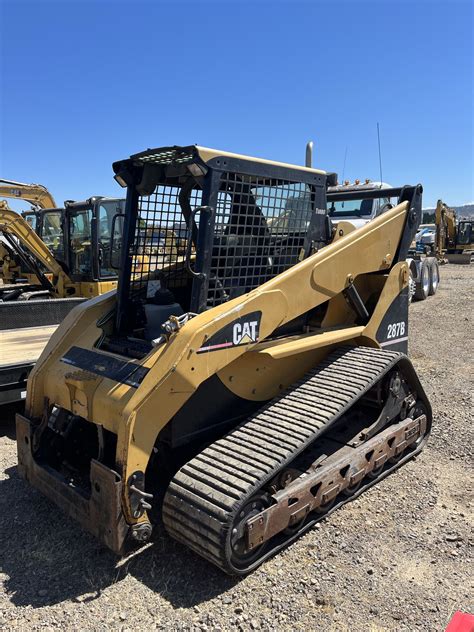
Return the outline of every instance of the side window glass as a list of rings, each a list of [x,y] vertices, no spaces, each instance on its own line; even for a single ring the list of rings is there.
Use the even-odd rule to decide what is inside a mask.
[[[100,269],[102,276],[112,276],[116,277],[120,268],[123,232],[123,209],[121,208],[117,208],[117,216],[114,221],[112,217],[112,226],[111,230],[113,231],[112,238],[109,242],[109,253],[105,246],[105,242],[99,239],[99,247]]]
[[[24,216],[25,221],[26,221],[30,228],[36,232],[37,232],[37,224],[38,226],[37,215],[34,213],[25,213]]]
[[[91,232],[91,211],[80,211],[71,216],[70,231],[70,240],[72,260],[71,264],[73,273],[91,277],[92,273],[92,255]]]
[[[459,224],[458,237],[458,243],[462,245],[467,245],[471,243],[472,224],[465,222]]]
[[[375,211],[374,215],[377,216],[382,212],[384,212],[388,209],[390,204],[394,205],[391,199],[387,197],[383,198],[379,198],[373,201],[374,205],[374,209]]]
[[[112,268],[112,264],[116,265],[120,258],[121,240],[122,218],[118,217],[114,222],[114,216],[123,212],[123,209],[115,202],[105,202],[99,205],[97,220],[98,248],[100,277],[117,277],[117,271]],[[111,244],[113,242],[114,253],[111,252]],[[112,227],[114,232],[113,240],[112,237]]]
[[[43,214],[42,232],[41,236],[44,242],[54,255],[56,259],[64,260],[64,249],[62,223],[62,215],[61,211],[50,211]]]

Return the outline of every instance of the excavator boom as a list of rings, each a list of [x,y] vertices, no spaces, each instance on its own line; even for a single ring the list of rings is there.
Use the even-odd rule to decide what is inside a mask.
[[[59,297],[65,296],[65,291],[66,285],[71,283],[71,281],[51,252],[25,219],[17,213],[8,208],[4,202],[0,207],[0,232],[4,234],[7,239],[12,236],[16,238],[24,248],[32,255],[34,259],[39,261],[47,271],[51,273],[53,277],[53,282],[46,283],[55,295]]]
[[[0,179],[0,197],[24,200],[31,203],[35,207],[41,209],[52,208],[56,208],[56,203],[52,195],[47,188],[39,184],[27,184],[5,179]]]

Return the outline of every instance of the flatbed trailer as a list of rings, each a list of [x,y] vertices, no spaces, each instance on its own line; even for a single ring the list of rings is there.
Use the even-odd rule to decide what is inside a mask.
[[[26,394],[26,385],[29,374],[53,333],[72,308],[86,299],[70,299],[35,300],[16,302],[0,302],[0,405],[23,400]]]
[[[37,327],[14,329],[0,332],[0,347],[1,351],[0,364],[0,404],[4,404],[22,400],[26,395],[26,384],[29,373],[58,325],[50,325]]]

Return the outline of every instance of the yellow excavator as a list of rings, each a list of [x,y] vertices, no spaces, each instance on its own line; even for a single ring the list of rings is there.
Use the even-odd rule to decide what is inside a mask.
[[[449,263],[464,264],[470,264],[474,251],[474,229],[472,220],[459,220],[457,219],[455,210],[451,208],[440,199],[437,203],[435,214],[436,235],[435,236],[435,254],[440,257],[446,257]]]
[[[118,292],[95,298],[72,311],[52,337],[29,377],[25,413],[16,417],[19,473],[116,553],[151,539],[153,524],[162,519],[167,533],[227,573],[243,576],[311,528],[317,522],[399,468],[423,448],[431,431],[431,407],[408,356],[408,249],[422,217],[422,186],[391,188],[386,194],[397,201],[393,207],[360,227],[343,220],[333,226],[327,211],[327,187],[336,183],[335,173],[190,145],[150,149],[113,164],[116,180],[127,189]],[[140,273],[134,272],[136,258],[164,227],[186,222],[186,254],[172,259],[158,258]],[[364,200],[381,194],[367,191]]]
[[[121,219],[125,200],[96,196],[84,202],[66,202],[63,209],[46,209],[36,212],[36,230],[33,230],[33,222],[9,209],[5,202],[0,203],[0,233],[2,237],[0,256],[4,284],[0,288],[0,298],[5,301],[45,297],[50,298],[82,297],[87,298],[102,294],[115,288],[117,283],[117,270],[111,267],[111,252],[112,230],[116,232],[115,247],[120,248]],[[25,274],[25,268],[30,272]]]
[[[2,238],[0,249],[1,274],[3,283],[0,287],[0,297],[4,300],[8,300],[9,295],[17,297],[26,291],[34,295],[52,295],[63,298],[66,294],[66,285],[69,280],[63,269],[35,231],[29,221],[8,207],[5,201],[0,201],[0,234]],[[25,273],[26,268],[29,272]]]
[[[0,287],[0,404],[24,398],[26,378],[39,354],[56,327],[77,304],[87,299],[115,289],[117,285],[117,266],[113,268],[111,246],[113,233],[115,234],[114,247],[119,252],[124,200],[96,197],[82,202],[66,202],[64,208],[38,209],[24,217],[11,210],[5,202],[0,202],[0,261],[2,281]]]
[[[32,205],[31,211],[27,211],[22,214],[34,230],[36,227],[38,213],[43,209],[56,207],[56,203],[53,196],[46,187],[40,184],[28,184],[0,178],[0,198],[8,198],[26,201]],[[39,279],[31,272],[30,266],[22,269],[15,255],[15,251],[6,245],[4,240],[0,240],[0,261],[2,268],[0,275],[0,279],[5,283],[11,283],[13,279],[20,276],[29,283],[40,283]],[[10,206],[3,200],[0,200],[0,211],[8,211]]]

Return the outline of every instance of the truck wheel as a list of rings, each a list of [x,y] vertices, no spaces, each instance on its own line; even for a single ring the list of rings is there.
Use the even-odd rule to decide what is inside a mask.
[[[426,258],[421,263],[420,275],[419,279],[416,284],[414,298],[417,300],[424,300],[428,297],[430,288],[430,266]]]
[[[429,295],[434,295],[438,288],[440,280],[439,268],[438,261],[433,257],[430,262],[430,278]]]
[[[409,274],[408,295],[408,302],[411,303],[415,295],[416,287],[416,283],[413,277],[413,273],[411,267],[409,267]]]

